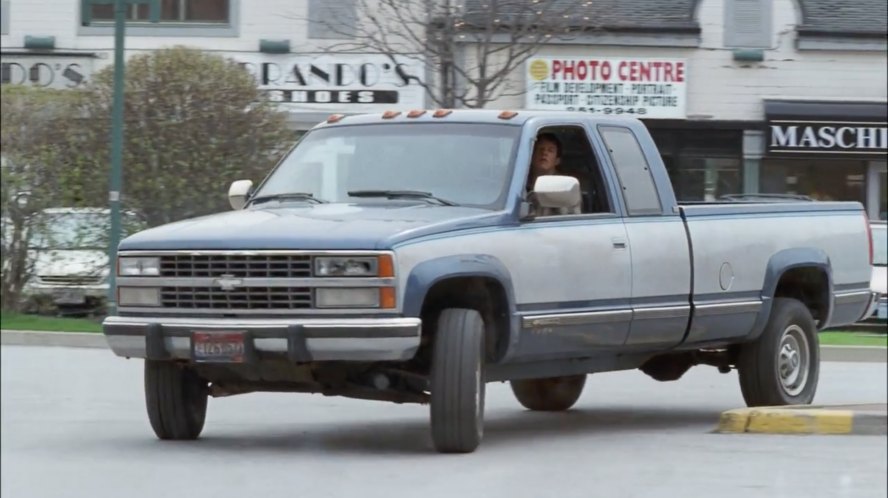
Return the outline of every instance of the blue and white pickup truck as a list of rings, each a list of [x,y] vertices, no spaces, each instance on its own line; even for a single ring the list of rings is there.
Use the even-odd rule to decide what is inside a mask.
[[[509,381],[518,401],[530,410],[567,410],[577,401],[589,373],[637,368],[660,381],[678,380],[692,365],[707,364],[726,372],[737,368],[743,397],[750,406],[811,403],[819,374],[818,329],[853,323],[870,313],[878,297],[870,291],[871,243],[862,205],[836,202],[677,203],[658,150],[641,121],[566,113],[439,110],[331,117],[308,132],[255,189],[249,181],[234,181],[228,193],[234,211],[169,224],[137,233],[121,242],[117,267],[118,314],[102,324],[110,347],[118,356],[144,358],[146,400],[150,423],[160,439],[195,439],[203,429],[208,397],[259,391],[317,393],[386,401],[430,403],[432,445],[440,452],[471,452],[482,440],[485,382]],[[557,171],[537,177],[530,168],[534,148],[543,133],[557,138]]]

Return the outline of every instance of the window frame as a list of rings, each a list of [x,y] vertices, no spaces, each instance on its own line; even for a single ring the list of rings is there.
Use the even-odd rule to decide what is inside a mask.
[[[173,21],[161,21],[154,23],[147,21],[126,21],[126,36],[186,37],[238,37],[240,22],[239,14],[241,0],[228,0],[228,23]],[[90,7],[88,0],[81,0],[79,13],[77,34],[81,36],[114,36],[114,21],[92,21],[91,25],[84,25],[84,10]]]

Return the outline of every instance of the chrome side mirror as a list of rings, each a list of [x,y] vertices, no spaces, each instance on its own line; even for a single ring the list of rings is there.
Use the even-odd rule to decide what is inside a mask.
[[[570,176],[556,175],[545,175],[537,178],[535,182],[533,191],[537,202],[541,207],[548,208],[568,208],[576,206],[581,203],[581,197],[579,181],[575,178]]]
[[[229,188],[228,195],[229,202],[233,210],[239,210],[244,207],[253,185],[252,180],[239,180],[233,182]]]

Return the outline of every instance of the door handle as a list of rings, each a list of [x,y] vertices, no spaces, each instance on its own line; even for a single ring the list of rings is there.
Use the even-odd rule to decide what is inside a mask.
[[[624,249],[627,247],[627,243],[626,239],[620,238],[612,238],[613,247],[619,249]]]

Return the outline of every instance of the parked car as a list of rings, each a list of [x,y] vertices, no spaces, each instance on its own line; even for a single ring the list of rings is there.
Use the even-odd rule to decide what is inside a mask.
[[[22,291],[32,307],[48,303],[63,312],[77,313],[102,310],[107,296],[109,269],[107,253],[109,244],[110,210],[101,208],[86,208],[61,207],[44,209],[30,220],[28,227],[32,231],[29,242],[29,257],[33,263],[32,275]],[[134,212],[123,212],[122,217],[122,234],[126,236],[146,227]]]
[[[807,404],[814,398],[819,372],[818,329],[857,322],[873,305],[867,219],[858,202],[739,202],[678,204],[657,147],[641,120],[563,112],[438,111],[331,117],[308,132],[254,191],[251,181],[235,181],[228,190],[233,211],[165,225],[134,234],[121,243],[117,267],[118,316],[106,317],[102,328],[115,355],[145,359],[144,385],[149,422],[159,439],[197,439],[204,426],[208,398],[256,391],[309,392],[395,402],[430,403],[431,441],[440,452],[471,452],[482,442],[485,383],[508,380],[519,403],[530,410],[567,411],[580,397],[588,373],[637,368],[659,381],[677,380],[693,365],[709,364],[726,373],[737,368],[742,395],[749,406]],[[560,162],[554,173],[530,179],[535,146],[542,157]]]
[[[870,221],[871,226],[873,245],[873,267],[871,283],[871,288],[873,292],[877,292],[881,296],[877,307],[874,311],[864,322],[869,323],[884,324],[888,323],[888,228],[885,221]]]

